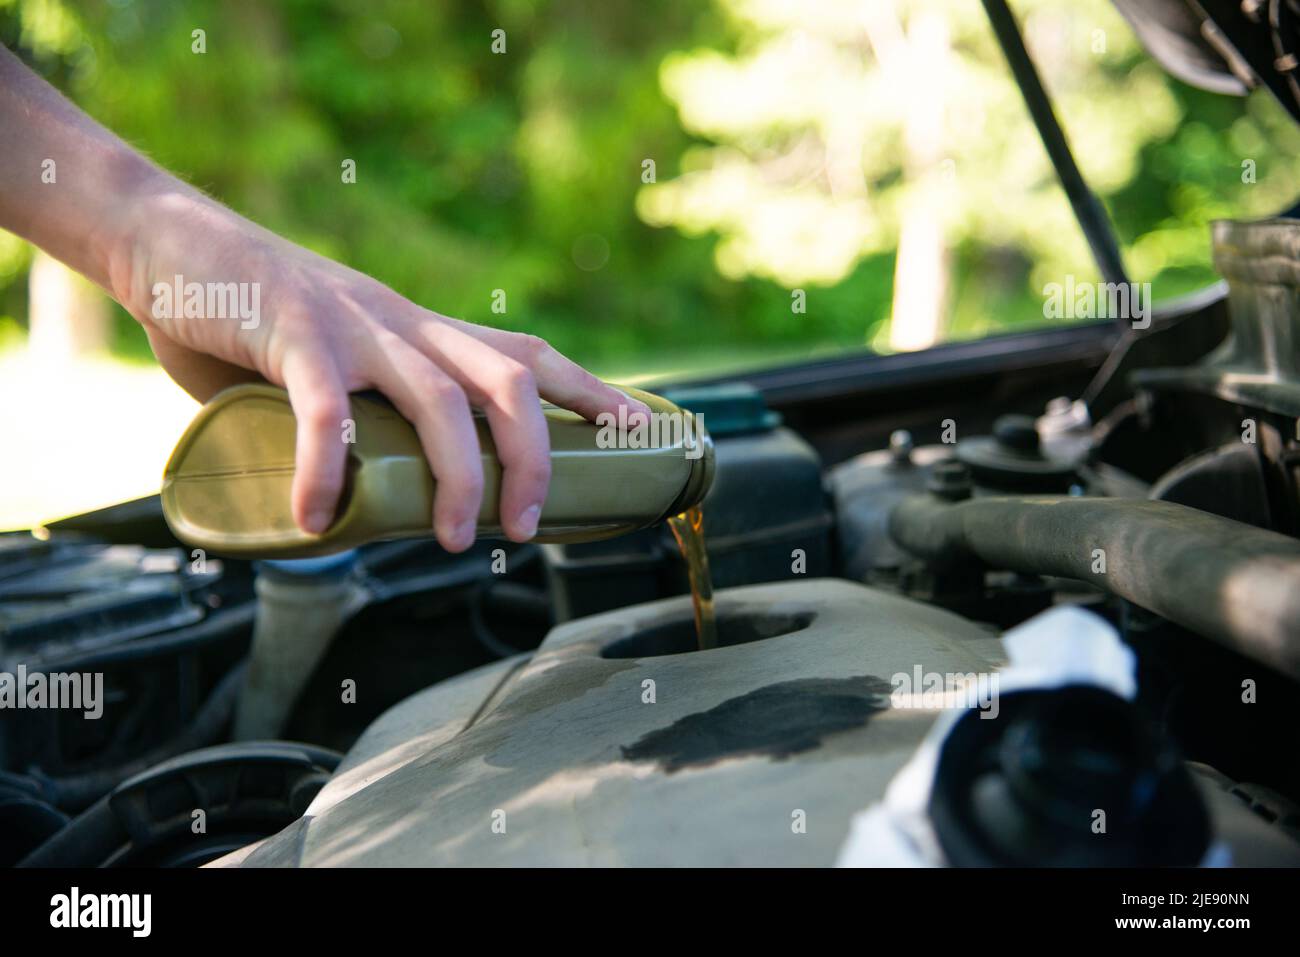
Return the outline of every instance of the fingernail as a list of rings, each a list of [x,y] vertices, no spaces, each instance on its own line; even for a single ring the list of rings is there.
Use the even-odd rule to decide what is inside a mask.
[[[322,534],[328,527],[332,518],[332,513],[327,510],[315,510],[309,512],[306,517],[304,526],[304,530],[311,534]]]
[[[522,512],[518,521],[519,529],[525,537],[531,538],[536,534],[540,518],[541,508],[541,504],[534,504]]]
[[[455,534],[456,544],[463,548],[468,548],[473,542],[476,536],[476,520],[472,518],[460,524],[457,528]]]

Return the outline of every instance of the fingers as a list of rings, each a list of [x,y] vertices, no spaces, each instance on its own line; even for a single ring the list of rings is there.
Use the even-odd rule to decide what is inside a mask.
[[[479,443],[465,392],[455,381],[413,346],[395,338],[383,346],[382,356],[371,373],[374,385],[392,401],[402,415],[414,424],[436,483],[433,526],[440,544],[450,552],[462,552],[473,543],[482,499],[484,481]]]
[[[312,534],[324,533],[333,520],[343,484],[347,448],[343,440],[343,423],[351,414],[347,393],[331,360],[327,356],[301,350],[286,358],[282,370],[284,381],[297,422],[294,476],[291,497],[291,507],[294,520],[301,529]]]
[[[458,320],[442,319],[447,323],[481,341],[525,366],[532,372],[540,395],[556,405],[573,411],[594,422],[601,413],[610,413],[619,421],[638,422],[632,416],[649,416],[650,410],[645,404],[604,383],[580,366],[568,359],[539,337],[475,326]],[[625,409],[626,419],[619,419],[620,406]]]
[[[551,473],[549,436],[534,377],[527,367],[450,325],[426,321],[417,330],[425,352],[462,386],[473,404],[483,409],[487,416],[502,469],[499,515],[503,530],[510,539],[522,543],[535,535],[546,496]]]
[[[432,520],[437,538],[447,551],[461,552],[473,544],[485,480],[470,404],[484,409],[503,471],[498,509],[502,531],[513,541],[525,542],[536,534],[551,474],[548,429],[539,396],[594,421],[604,413],[633,424],[650,411],[644,404],[603,383],[536,337],[492,330],[424,313],[421,318],[365,340],[356,366],[348,365],[350,380],[359,376],[384,393],[415,427],[437,485]],[[297,357],[296,363],[286,362],[284,375],[299,424],[293,503],[295,521],[308,532],[323,532],[331,522],[343,482],[346,450],[341,440],[341,424],[350,412],[343,382],[332,360],[312,361]]]

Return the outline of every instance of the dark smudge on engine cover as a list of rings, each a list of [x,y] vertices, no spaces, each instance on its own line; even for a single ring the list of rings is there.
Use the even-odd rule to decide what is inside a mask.
[[[659,760],[668,774],[692,766],[707,765],[729,757],[763,754],[779,760],[815,748],[830,734],[864,725],[873,714],[887,709],[891,685],[878,677],[866,675],[835,679],[827,678],[802,679],[773,684],[728,700],[708,710],[683,717],[667,727],[648,733],[632,745],[621,748],[626,760]]]

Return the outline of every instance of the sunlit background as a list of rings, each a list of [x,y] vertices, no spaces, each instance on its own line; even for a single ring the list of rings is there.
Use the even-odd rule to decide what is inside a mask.
[[[470,320],[534,332],[607,378],[632,381],[748,369],[867,350],[900,352],[1044,323],[1044,285],[1098,277],[979,5],[971,0],[586,0],[414,3],[227,0],[0,0],[0,39],[83,108],[173,171],[269,227],[381,279],[419,304]],[[1207,225],[1213,218],[1264,216],[1292,205],[1300,164],[1300,134],[1265,93],[1241,100],[1195,91],[1164,75],[1106,0],[1017,0],[1013,5],[1086,177],[1112,212],[1131,274],[1165,299],[1211,282]],[[195,406],[153,364],[143,332],[122,310],[21,240],[0,231],[0,527],[20,527],[155,491],[163,462]],[[508,314],[491,312],[492,290],[508,291]],[[356,184],[342,183],[343,160],[356,160]],[[205,30],[206,53],[192,53],[192,30]],[[505,31],[506,53],[491,52],[496,29]]]

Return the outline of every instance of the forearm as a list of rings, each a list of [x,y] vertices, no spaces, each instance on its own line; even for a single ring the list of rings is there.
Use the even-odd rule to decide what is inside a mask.
[[[76,108],[8,51],[0,46],[0,205],[0,226],[32,242],[112,293],[114,260],[126,246],[132,210],[144,196],[162,189],[165,181],[176,181]]]
[[[154,315],[152,290],[158,281],[171,282],[175,272],[196,273],[195,279],[244,277],[223,275],[234,247],[242,252],[283,242],[163,170],[79,110],[0,45],[0,226],[26,239],[103,287],[152,332],[162,334],[179,344],[252,369],[255,364],[229,324],[196,323],[175,315]],[[216,381],[229,381],[224,372]]]

